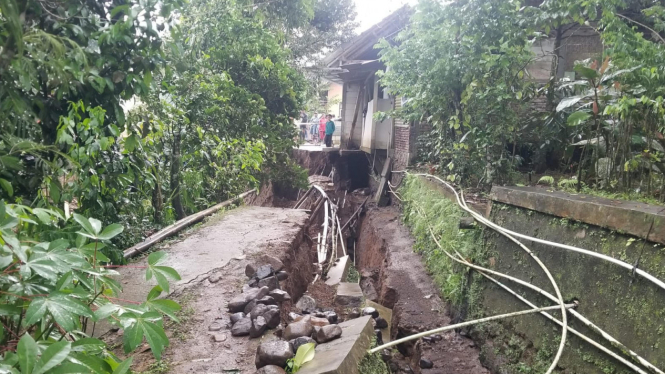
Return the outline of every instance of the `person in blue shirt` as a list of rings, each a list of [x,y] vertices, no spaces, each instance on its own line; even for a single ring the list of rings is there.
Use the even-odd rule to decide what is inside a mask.
[[[327,116],[327,120],[325,128],[325,137],[324,139],[326,148],[327,147],[332,147],[332,137],[335,130],[335,125],[332,119],[333,115],[332,114],[328,114]]]

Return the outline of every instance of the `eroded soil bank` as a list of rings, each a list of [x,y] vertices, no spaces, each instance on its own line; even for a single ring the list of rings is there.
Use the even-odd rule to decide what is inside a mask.
[[[373,191],[368,187],[371,181],[369,174],[370,169],[364,154],[354,154],[350,156],[312,152],[298,152],[298,158],[303,166],[313,165],[321,170],[333,170],[335,196],[343,195],[351,198],[352,211],[370,196],[361,219],[347,231],[349,252],[355,259],[355,265],[360,274],[360,284],[366,298],[394,310],[391,326],[392,340],[450,324],[451,320],[446,303],[441,300],[438,289],[424,266],[422,257],[413,250],[414,240],[408,229],[401,223],[399,209],[393,206],[378,207],[373,202]],[[451,332],[401,345],[388,362],[391,372],[483,374],[490,373],[480,362],[480,350],[465,333]],[[427,369],[420,369],[421,358],[431,361],[434,367]],[[311,235],[316,235],[316,228],[309,227]],[[343,211],[341,215],[349,217],[352,212]],[[325,161],[328,166],[321,165]]]
[[[407,228],[400,223],[399,210],[395,207],[382,207],[370,206],[362,222],[357,248],[358,252],[357,265],[361,274],[361,287],[368,298],[375,297],[378,303],[393,309],[392,331],[395,339],[447,325],[451,323],[445,302],[439,297],[439,292],[424,266],[421,257],[413,251],[414,242]],[[423,369],[422,373],[446,373],[486,374],[490,372],[481,365],[479,358],[480,351],[471,339],[456,332],[452,331],[430,339],[424,339],[397,346],[403,357],[395,362],[403,372],[407,364],[416,372],[420,372],[419,362],[422,357],[433,362],[434,367],[430,369]]]

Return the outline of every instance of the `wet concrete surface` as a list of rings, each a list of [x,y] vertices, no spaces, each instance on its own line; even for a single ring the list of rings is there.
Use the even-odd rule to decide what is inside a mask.
[[[171,344],[164,354],[163,360],[170,373],[219,373],[224,372],[251,373],[255,372],[254,359],[257,345],[262,341],[275,338],[270,330],[261,338],[251,340],[247,337],[232,337],[228,328],[229,318],[226,308],[227,302],[240,293],[243,284],[247,279],[244,273],[245,266],[258,254],[281,255],[294,245],[301,237],[310,213],[302,210],[258,207],[242,207],[212,217],[190,236],[164,249],[168,256],[163,265],[174,267],[181,274],[182,280],[176,283],[169,298],[179,301],[183,307],[181,324],[167,323],[167,331]],[[155,281],[145,282],[145,269],[128,268],[121,271],[124,291],[120,298],[131,301],[143,302]],[[133,370],[138,372],[147,370],[155,363],[145,346],[138,349]],[[120,345],[123,331],[107,333],[106,340],[112,345]],[[147,256],[131,265],[138,267],[147,264]],[[222,277],[212,284],[207,277],[218,273]],[[218,331],[213,325],[222,326]]]

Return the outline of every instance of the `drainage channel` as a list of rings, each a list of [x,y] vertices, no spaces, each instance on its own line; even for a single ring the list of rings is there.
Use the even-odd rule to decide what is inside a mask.
[[[363,359],[372,342],[380,344],[452,323],[446,312],[446,305],[439,297],[439,292],[423,265],[420,256],[413,252],[413,240],[409,232],[400,222],[398,209],[394,207],[378,208],[370,200],[369,178],[363,179],[361,175],[367,176],[366,159],[351,160],[335,155],[327,159],[328,165],[319,159],[309,164],[321,170],[310,174],[310,182],[318,184],[339,208],[338,212],[341,222],[350,222],[344,228],[346,257],[338,245],[335,263],[322,273],[315,260],[313,264],[314,277],[322,275],[322,279],[308,285],[303,295],[288,313],[288,322],[292,324],[307,313],[315,317],[334,312],[344,332],[338,340],[317,346],[314,359],[303,366],[300,372],[307,374],[330,373],[363,373]],[[399,345],[394,349],[386,350],[377,355],[383,363],[377,372],[486,374],[490,372],[480,364],[479,351],[471,339],[454,332],[450,332]],[[301,208],[308,209],[312,212],[306,238],[310,244],[310,253],[316,253],[325,213],[316,207],[320,202],[315,193],[304,201]],[[304,310],[308,304],[301,300],[313,301],[314,310]],[[369,326],[355,320],[366,317]],[[355,329],[346,331],[352,325]]]

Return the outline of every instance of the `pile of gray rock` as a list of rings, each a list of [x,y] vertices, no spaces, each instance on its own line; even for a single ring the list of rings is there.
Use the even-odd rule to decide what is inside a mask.
[[[282,334],[282,340],[262,343],[258,346],[255,362],[259,374],[282,373],[281,369],[286,365],[287,360],[293,357],[300,346],[308,343],[323,344],[342,337],[342,328],[337,324],[338,316],[333,310],[317,308],[315,300],[307,295],[303,295],[295,306],[302,313],[289,313],[288,318],[289,322]]]
[[[242,293],[231,300],[228,305],[228,310],[231,314],[231,335],[236,336],[249,336],[254,339],[260,337],[269,329],[276,329],[281,323],[280,306],[283,302],[291,300],[290,294],[280,289],[279,279],[287,279],[288,274],[282,270],[283,263],[274,257],[264,256],[264,260],[268,263],[260,266],[247,265],[245,273],[251,280],[243,286]]]

